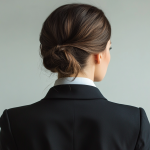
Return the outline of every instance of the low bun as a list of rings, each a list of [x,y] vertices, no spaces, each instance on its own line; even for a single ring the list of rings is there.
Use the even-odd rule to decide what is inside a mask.
[[[63,75],[62,77],[70,76],[70,75],[75,73],[76,72],[80,71],[80,66],[78,62],[70,52],[74,50],[73,47],[60,45],[58,45],[54,47],[49,50],[48,50],[41,48],[42,55],[43,61],[43,63],[44,67],[54,73],[58,72]]]
[[[59,7],[50,14],[46,19],[43,24],[42,29],[40,35],[40,54],[43,60],[44,67],[54,73],[59,73],[63,77],[68,77],[75,74],[75,79],[79,72],[83,71],[87,64],[87,60],[90,54],[96,54],[105,50],[107,43],[111,36],[111,28],[110,24],[102,10],[94,6],[88,4],[74,3],[72,4],[66,4]]]

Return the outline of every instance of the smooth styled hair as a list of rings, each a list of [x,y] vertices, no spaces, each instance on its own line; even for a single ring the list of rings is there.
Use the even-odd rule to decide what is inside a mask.
[[[88,57],[92,54],[97,54],[104,51],[106,48],[107,43],[111,37],[111,26],[103,11],[96,7],[88,4],[78,3],[74,3],[70,4],[66,4],[59,7],[52,12],[46,19],[43,24],[40,35],[40,55],[42,58],[44,67],[54,73],[59,73],[63,77],[68,77],[73,74],[77,74],[73,80],[77,77],[78,73],[83,71],[87,64]]]

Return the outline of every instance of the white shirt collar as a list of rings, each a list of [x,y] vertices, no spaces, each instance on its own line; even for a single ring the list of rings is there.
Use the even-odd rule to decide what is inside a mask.
[[[60,78],[56,80],[54,86],[56,85],[65,84],[82,84],[94,86],[96,87],[96,86],[92,80],[88,78],[82,77],[76,77],[74,81],[70,81],[75,77],[62,77],[64,78]]]

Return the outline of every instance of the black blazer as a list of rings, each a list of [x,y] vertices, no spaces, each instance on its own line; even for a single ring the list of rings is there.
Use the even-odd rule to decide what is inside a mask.
[[[32,104],[8,109],[4,110],[1,116],[1,121],[0,150],[150,150],[150,124],[144,109],[140,107],[136,107],[128,105],[120,104],[113,102],[107,100],[102,94],[97,87],[92,86],[88,85],[76,84],[63,84],[63,85],[52,86],[44,98]]]

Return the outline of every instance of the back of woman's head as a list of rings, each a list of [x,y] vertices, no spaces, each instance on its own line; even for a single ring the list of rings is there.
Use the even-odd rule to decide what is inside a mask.
[[[109,22],[102,10],[94,6],[87,4],[75,3],[70,4],[66,4],[59,7],[52,12],[47,18],[44,22],[42,28],[40,35],[40,46],[41,56],[43,59],[43,63],[44,67],[52,72],[56,73],[56,72],[60,74],[60,77],[68,77],[73,74],[76,74],[75,79],[79,72],[83,71],[87,64],[87,60],[91,54],[96,54],[101,52],[105,50],[107,43],[111,36],[111,27]]]

